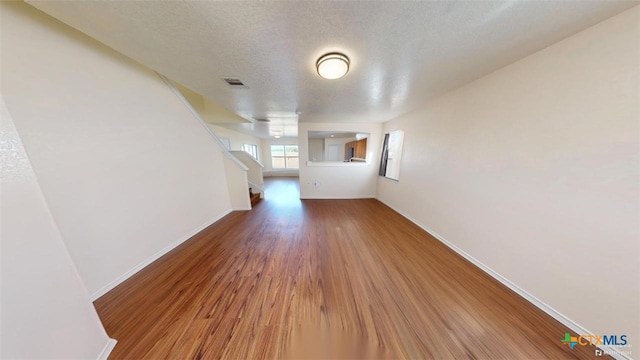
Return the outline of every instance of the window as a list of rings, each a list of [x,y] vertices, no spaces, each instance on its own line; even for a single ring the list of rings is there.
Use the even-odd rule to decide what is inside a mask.
[[[244,144],[242,148],[244,151],[250,154],[257,160],[258,160],[258,149],[257,145],[251,144]]]
[[[295,169],[299,168],[299,162],[298,145],[271,145],[272,168],[276,169],[280,169],[291,168]]]
[[[398,130],[385,134],[384,138],[379,175],[394,180],[399,180],[400,163],[402,152],[404,132],[402,130]]]

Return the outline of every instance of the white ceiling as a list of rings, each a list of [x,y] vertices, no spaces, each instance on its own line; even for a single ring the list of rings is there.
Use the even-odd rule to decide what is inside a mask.
[[[274,2],[236,1],[196,2],[166,1],[26,1],[32,5],[193,90],[245,118],[271,118],[271,123],[224,125],[245,132],[257,131],[258,136],[269,137],[271,128],[288,129],[283,136],[296,136],[298,120],[302,122],[383,122],[414,109],[429,99],[480,77],[567,37],[635,5],[639,1],[421,1],[402,2],[388,1],[284,1]],[[341,51],[351,58],[351,69],[345,78],[331,81],[320,78],[315,71],[315,62],[323,53]],[[239,77],[249,89],[233,89],[223,81],[223,77]]]
[[[356,138],[359,134],[363,138],[369,136],[369,133],[344,132],[331,131],[308,131],[308,138],[313,139],[317,139],[336,138],[340,139],[351,138]]]

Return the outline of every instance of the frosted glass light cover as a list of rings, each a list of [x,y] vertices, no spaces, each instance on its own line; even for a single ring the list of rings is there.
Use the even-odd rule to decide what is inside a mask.
[[[326,79],[337,79],[343,77],[348,72],[349,68],[349,59],[345,55],[337,53],[331,53],[323,56],[318,60],[316,65],[318,74],[322,77]]]

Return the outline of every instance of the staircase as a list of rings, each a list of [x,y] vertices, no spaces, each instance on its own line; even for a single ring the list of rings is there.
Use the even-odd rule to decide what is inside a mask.
[[[252,207],[256,205],[257,203],[261,201],[261,193],[253,193],[252,188],[249,188],[249,193],[251,205]]]
[[[252,207],[260,201],[264,196],[264,184],[263,173],[262,171],[264,166],[250,154],[244,151],[232,151],[229,152],[247,168],[247,179],[249,190],[250,203]]]

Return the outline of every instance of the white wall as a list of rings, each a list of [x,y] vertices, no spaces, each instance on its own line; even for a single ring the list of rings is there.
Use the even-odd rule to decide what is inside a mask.
[[[246,172],[247,180],[255,185],[259,186],[261,189],[253,189],[255,193],[259,191],[261,192],[264,188],[263,169],[263,165],[259,162],[250,154],[244,151],[231,151],[232,155],[248,168],[248,171]]]
[[[229,138],[231,147],[230,150],[234,150],[241,151],[244,144],[252,144],[258,146],[258,153],[261,154],[261,139],[259,138],[248,135],[229,129],[217,125],[209,124],[208,125],[214,132],[218,137]],[[263,162],[262,158],[258,160]]]
[[[313,138],[308,140],[308,146],[309,158],[313,161],[323,161],[325,157],[324,151],[325,151],[324,147],[325,139],[321,138]]]
[[[627,334],[634,347],[640,347],[639,210],[639,52],[639,8],[636,7],[426,104],[419,109],[385,124],[385,132],[403,128],[405,134],[400,183],[378,179],[378,198],[439,235],[588,330],[597,334]]]
[[[172,81],[172,83],[180,92],[200,115],[205,122],[213,124],[229,124],[233,123],[237,124],[239,123],[246,124],[250,122],[218,104],[213,102],[178,82]],[[237,133],[243,135],[245,134]]]
[[[357,140],[354,136],[353,138],[328,138],[324,139],[325,159],[330,159],[329,152],[329,145],[338,145],[338,161],[342,161],[346,158],[347,154],[345,154],[345,145],[350,142]]]
[[[89,293],[98,296],[136,270],[231,210],[221,150],[207,132],[155,73],[25,4],[2,2],[2,89],[5,100],[32,163],[43,193],[68,249]]]
[[[284,137],[279,139],[261,139],[261,162],[264,166],[263,172],[264,176],[291,176],[295,177],[299,176],[299,169],[274,169],[272,165],[272,161],[271,157],[270,148],[271,145],[298,145],[298,138]],[[302,163],[302,157],[300,157],[300,163]]]
[[[223,158],[227,180],[228,192],[232,208],[235,210],[251,210],[251,205],[249,195],[249,191],[247,171],[238,167],[237,163],[225,156]]]
[[[45,201],[34,173],[4,102],[0,96],[0,159],[1,165],[0,190],[0,292],[1,296],[0,309],[0,359],[56,358],[73,359],[96,359],[108,345],[113,345],[103,328],[72,262]]]
[[[298,134],[300,157],[300,186],[301,198],[305,199],[318,198],[367,198],[376,196],[377,176],[379,166],[381,146],[381,124],[353,123],[300,123]],[[308,131],[359,132],[370,133],[367,143],[367,163],[315,163],[319,166],[311,166],[308,162]]]

